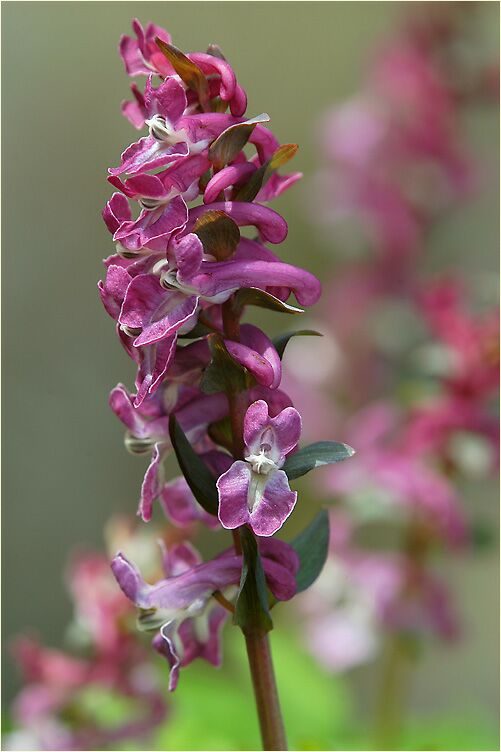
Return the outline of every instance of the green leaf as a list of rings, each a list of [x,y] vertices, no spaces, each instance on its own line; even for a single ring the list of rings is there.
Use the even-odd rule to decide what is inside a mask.
[[[223,211],[215,210],[217,211],[207,211],[199,217],[194,226],[192,232],[198,236],[203,245],[205,252],[212,255],[219,261],[224,261],[233,256],[240,241],[240,231],[237,224]]]
[[[297,144],[283,144],[276,150],[269,161],[269,167],[271,171],[275,171],[292,159],[295,155],[299,148]]]
[[[282,301],[269,293],[254,287],[242,288],[235,294],[234,309],[239,314],[245,305],[252,305],[274,311],[291,314],[299,314],[304,313],[303,309],[297,308]]]
[[[298,149],[298,144],[284,144],[277,149],[269,160],[254,172],[244,184],[235,190],[231,200],[235,201],[249,202],[253,201],[263,186],[274,172],[293,157]]]
[[[235,362],[227,350],[223,340],[218,334],[212,334],[207,337],[212,356],[212,359],[203,374],[200,386],[201,390],[207,394],[222,392],[237,392],[242,391],[247,388],[247,381],[245,369]]]
[[[197,93],[200,102],[203,106],[207,105],[209,92],[209,85],[207,79],[201,69],[177,48],[173,45],[169,44],[157,37],[155,41],[156,44],[185,84]]]
[[[300,566],[296,576],[297,592],[301,592],[307,589],[317,579],[325,563],[328,554],[329,540],[329,518],[326,510],[321,510],[307,527],[295,538],[290,543],[300,558]]]
[[[288,343],[291,338],[297,336],[324,336],[319,332],[312,330],[305,329],[301,330],[284,333],[284,334],[274,338],[273,343],[281,359]]]
[[[169,418],[169,431],[172,444],[181,470],[193,494],[198,502],[207,512],[216,516],[218,509],[218,495],[215,480],[208,468],[193,448],[185,435],[174,414]]]
[[[269,632],[274,626],[269,612],[268,601],[268,595],[265,577],[256,540],[248,528],[242,527],[240,531],[240,538],[242,546],[243,559],[240,585],[236,601],[234,619],[234,624],[240,626],[243,631],[252,631]]]
[[[356,450],[344,443],[328,441],[321,441],[309,445],[300,449],[286,460],[282,468],[286,473],[289,479],[292,480],[304,475],[313,469],[325,465],[336,463],[344,460],[354,455]]]
[[[260,123],[269,122],[270,118],[266,113],[264,113],[241,123],[238,123],[229,127],[218,136],[212,143],[209,148],[208,157],[216,170],[220,170],[223,166],[232,162],[244,147],[249,139],[256,125]]]

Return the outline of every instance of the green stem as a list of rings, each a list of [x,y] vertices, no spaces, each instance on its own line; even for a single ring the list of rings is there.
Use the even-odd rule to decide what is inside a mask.
[[[378,693],[374,734],[375,750],[394,750],[398,748],[398,740],[401,731],[404,701],[404,687],[408,666],[408,658],[398,635],[390,635],[383,658],[382,674]]]
[[[287,750],[287,744],[276,684],[269,639],[267,634],[245,633],[245,637],[248,657],[260,727],[263,746],[263,750]]]
[[[383,659],[381,681],[378,693],[374,734],[375,738],[375,748],[381,750],[395,750],[402,729],[405,706],[405,695],[408,688],[409,676],[412,662],[412,656],[404,636],[396,632],[389,637]],[[430,530],[418,520],[411,520],[406,531],[403,545],[404,565],[407,573],[399,597],[404,608],[408,599],[415,597],[416,588],[419,589],[430,541]]]
[[[263,746],[263,750],[287,750],[287,745],[275,678],[268,634],[246,630],[244,634]],[[232,432],[232,445],[234,459],[243,459],[245,448],[243,437],[243,428],[244,418],[248,403],[246,392],[231,391],[227,394]],[[223,324],[225,336],[239,342],[240,336],[239,316],[235,313],[232,297],[222,305]],[[236,554],[242,554],[239,529],[232,531]]]

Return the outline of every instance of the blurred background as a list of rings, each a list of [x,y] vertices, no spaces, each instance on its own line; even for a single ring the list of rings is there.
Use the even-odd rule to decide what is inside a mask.
[[[267,111],[278,140],[301,145],[293,169],[302,170],[306,179],[273,205],[289,221],[289,238],[279,252],[288,261],[307,267],[323,280],[337,249],[311,219],[311,180],[322,161],[316,123],[325,110],[353,95],[359,89],[375,50],[393,33],[411,4],[396,2],[248,2],[90,3],[12,2],[3,5],[2,44],[3,94],[3,481],[3,702],[6,709],[20,683],[9,653],[9,641],[17,633],[32,629],[48,644],[60,645],[71,611],[64,587],[63,572],[70,550],[102,546],[104,523],[117,511],[134,515],[145,462],[124,452],[122,428],[107,406],[108,391],[120,380],[131,386],[134,372],[98,299],[96,284],[102,273],[101,261],[113,248],[100,214],[111,192],[105,173],[136,135],[120,114],[120,103],[129,93],[117,47],[120,34],[129,33],[132,16],[166,27],[181,50],[205,49],[210,42],[219,43],[249,95],[249,115]],[[440,644],[427,650],[414,677],[409,702],[413,713],[473,723],[473,739],[454,749],[490,749],[497,745],[499,608],[497,544],[474,560],[452,562],[445,573],[459,600],[464,638],[451,649]],[[497,287],[499,122],[497,106],[477,108],[462,124],[472,152],[481,167],[482,189],[463,210],[448,217],[428,246],[431,267],[454,266],[492,291]],[[277,632],[277,675],[291,667],[304,684],[299,693],[311,692],[316,711],[298,707],[292,692],[286,688],[284,701],[286,717],[327,713],[365,717],[374,682],[370,666],[358,668],[339,681],[314,668],[306,652]],[[221,672],[215,680],[210,668],[194,666],[185,673],[179,699],[181,717],[206,687],[224,692]],[[493,2],[476,2],[475,25],[483,50],[498,59],[499,5]],[[497,496],[494,484],[469,484],[468,496],[497,532]],[[312,490],[304,483],[302,510],[315,503]],[[291,534],[310,518],[308,511],[291,521]],[[227,638],[229,655],[242,650],[234,635]],[[295,636],[285,607],[280,621]],[[267,315],[266,319],[276,331],[287,325]],[[320,748],[305,740],[303,748]]]

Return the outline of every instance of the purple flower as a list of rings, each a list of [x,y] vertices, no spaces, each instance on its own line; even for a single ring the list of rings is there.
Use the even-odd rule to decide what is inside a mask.
[[[164,512],[169,520],[178,527],[185,528],[195,522],[200,521],[210,528],[214,529],[219,527],[219,522],[216,517],[207,513],[198,503],[192,493],[184,477],[181,476],[163,485],[160,497],[160,502]]]
[[[167,74],[172,72],[172,68],[155,43],[157,37],[170,44],[171,40],[171,35],[162,28],[150,22],[144,30],[138,19],[132,20],[132,27],[137,39],[124,35],[120,38],[119,51],[124,63],[126,71],[129,76],[144,75],[149,75],[152,71]]]
[[[288,479],[284,471],[280,469],[284,462],[287,454],[295,448],[299,439],[301,430],[301,419],[299,413],[292,407],[285,408],[274,418],[270,417],[267,403],[263,400],[258,400],[247,409],[244,422],[245,461],[237,461],[218,479],[219,507],[218,515],[223,527],[231,530],[247,523],[258,536],[271,536],[281,527],[294,508],[298,494],[290,490]]]
[[[169,384],[164,383],[163,388],[144,401],[140,408],[135,408],[132,398],[123,385],[118,385],[110,394],[110,406],[117,416],[127,428],[126,445],[134,454],[151,453],[150,463],[146,471],[142,485],[138,513],[146,521],[151,520],[153,502],[161,496],[164,486],[163,461],[172,449],[168,429],[168,420],[171,412],[175,412],[179,423],[190,440],[194,443],[203,438],[208,425],[225,417],[228,412],[228,403],[224,394],[203,395],[198,390],[188,387],[176,390],[176,395],[169,405]]]
[[[124,594],[137,606],[145,611],[142,621],[145,628],[160,629],[153,642],[155,649],[165,656],[170,666],[169,690],[173,691],[177,686],[180,667],[184,667],[197,657],[202,657],[215,665],[220,663],[219,631],[228,613],[211,596],[216,592],[220,592],[228,598],[233,598],[241,573],[241,558],[230,551],[225,552],[209,562],[202,564],[198,553],[190,546],[183,544],[164,554],[164,566],[166,578],[152,585],[145,582],[136,568],[120,552],[112,561],[112,570]],[[268,542],[261,550],[263,566],[269,587],[278,600],[287,600],[293,596],[296,588],[295,577],[299,562],[297,556],[291,547],[279,540]]]

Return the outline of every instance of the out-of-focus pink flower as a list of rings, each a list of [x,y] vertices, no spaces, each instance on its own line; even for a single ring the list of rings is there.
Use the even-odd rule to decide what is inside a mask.
[[[418,518],[452,545],[463,544],[467,538],[467,527],[454,487],[419,456],[402,445],[399,437],[402,429],[395,410],[391,405],[374,404],[361,411],[346,428],[348,439],[357,449],[357,456],[345,466],[328,469],[325,475],[325,489],[337,497],[345,500],[362,514],[393,518],[401,514],[403,519]]]
[[[403,554],[368,552],[356,547],[352,539],[353,525],[345,513],[333,512],[331,516],[331,543],[328,561],[320,578],[298,601],[298,607],[305,620],[306,641],[310,650],[322,665],[335,672],[342,672],[374,659],[379,652],[384,635],[389,631],[424,640],[434,634],[445,640],[454,639],[458,632],[457,618],[446,587],[432,571],[411,565]]]
[[[76,749],[98,749],[124,739],[138,739],[146,736],[166,717],[167,707],[149,663],[148,653],[138,642],[131,628],[133,609],[117,588],[106,557],[96,553],[86,553],[75,557],[68,571],[69,590],[75,604],[73,631],[85,645],[85,657],[75,657],[69,652],[44,647],[35,639],[23,636],[14,645],[14,654],[26,682],[13,703],[13,718],[19,730],[8,736],[6,748],[14,749],[26,739],[34,749],[55,750]],[[82,710],[83,693],[94,690],[114,693],[126,698],[130,705],[130,715],[116,726],[105,726]]]

